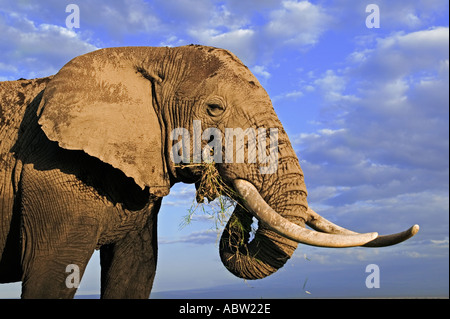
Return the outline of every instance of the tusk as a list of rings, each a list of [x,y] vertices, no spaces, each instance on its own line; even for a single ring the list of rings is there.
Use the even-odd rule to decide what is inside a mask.
[[[264,200],[251,182],[240,179],[235,179],[233,183],[236,190],[243,199],[244,204],[254,215],[258,220],[263,222],[271,229],[281,235],[296,242],[315,246],[326,247],[337,247],[335,248],[360,246],[372,241],[379,235],[376,233],[371,233],[350,235],[330,234],[313,231],[297,225],[284,218],[272,209]]]
[[[307,223],[307,225],[316,230],[332,234],[351,235],[355,235],[360,233],[354,232],[334,224],[318,214],[309,207],[307,213],[312,217]],[[410,228],[405,231],[389,235],[378,236],[377,238],[363,245],[365,247],[383,247],[397,244],[406,240],[414,236],[419,230],[419,225],[416,224]]]
[[[354,235],[359,234],[339,226],[326,219],[318,214],[313,210],[309,207],[308,208],[307,213],[311,217],[309,221],[306,222],[308,226],[318,231],[334,234],[341,234]]]
[[[388,235],[384,235],[380,236],[364,245],[362,246],[367,247],[383,247],[397,244],[406,240],[412,237],[419,232],[419,225],[415,224],[410,228],[402,232],[397,233]]]

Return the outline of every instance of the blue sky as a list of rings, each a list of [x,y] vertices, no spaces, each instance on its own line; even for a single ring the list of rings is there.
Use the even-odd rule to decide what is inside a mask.
[[[309,192],[309,204],[326,218],[356,231],[377,231],[381,234],[401,231],[416,223],[422,226],[419,235],[397,246],[377,249],[327,249],[300,245],[291,260],[274,275],[260,281],[246,281],[233,277],[221,264],[218,252],[215,224],[198,210],[192,223],[180,230],[180,225],[192,204],[195,192],[191,185],[178,184],[164,200],[159,219],[159,257],[153,297],[223,297],[283,298],[405,296],[448,296],[449,266],[449,17],[448,0],[389,1],[385,0],[261,1],[227,0],[223,1],[159,0],[63,1],[59,0],[31,1],[0,1],[0,81],[52,75],[75,56],[104,47],[137,45],[156,46],[175,46],[193,43],[216,46],[231,50],[251,69],[266,89],[299,157]],[[89,265],[77,295],[99,294],[99,263],[97,253]],[[80,28],[67,29],[65,7],[72,2],[80,7]],[[366,28],[366,5],[376,3],[380,10],[380,28]],[[368,264],[377,264],[380,270],[380,288],[368,289],[365,284]],[[0,285],[0,297],[19,297],[20,284]]]

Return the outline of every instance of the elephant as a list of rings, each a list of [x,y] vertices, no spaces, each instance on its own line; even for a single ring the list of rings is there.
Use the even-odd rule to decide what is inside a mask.
[[[380,236],[376,232],[358,233],[336,225],[318,214],[308,206],[304,176],[296,154],[265,90],[248,68],[232,53],[223,49],[198,45],[176,47],[122,47],[101,49],[74,58],[61,68],[57,74],[45,78],[0,82],[0,283],[22,282],[21,298],[73,298],[78,287],[67,284],[67,265],[77,265],[81,277],[93,252],[100,249],[101,277],[101,298],[149,298],[156,272],[157,256],[157,218],[163,198],[177,182],[195,184],[198,192],[209,185],[199,185],[205,163],[213,167],[237,204],[223,231],[218,245],[222,263],[232,274],[245,279],[262,279],[277,271],[289,260],[299,243],[322,247],[379,247],[397,244],[415,235],[419,229],[418,225],[396,234]],[[232,144],[223,145],[219,137],[231,132],[236,134],[224,139]],[[253,218],[258,219],[258,228],[250,239]],[[249,132],[258,133],[258,144],[253,143]],[[185,142],[180,136],[195,137],[192,143]],[[239,131],[246,134],[238,144]],[[208,131],[198,132],[199,124]]]

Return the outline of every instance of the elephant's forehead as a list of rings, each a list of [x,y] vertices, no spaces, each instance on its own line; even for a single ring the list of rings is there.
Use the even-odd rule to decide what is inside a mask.
[[[222,54],[221,59],[223,67],[223,71],[226,75],[230,75],[243,81],[252,82],[259,85],[259,83],[257,79],[247,67],[239,60],[234,56],[227,56],[229,55],[223,56]]]
[[[236,55],[227,50],[218,48],[202,46],[187,46],[189,47],[183,47],[193,54],[194,60],[193,62],[194,66],[209,70],[208,75],[209,78],[215,77],[229,80],[231,79],[237,82],[243,81],[246,82],[251,82],[256,85],[260,85],[256,78],[248,68],[242,62]],[[199,52],[200,56],[197,55]]]

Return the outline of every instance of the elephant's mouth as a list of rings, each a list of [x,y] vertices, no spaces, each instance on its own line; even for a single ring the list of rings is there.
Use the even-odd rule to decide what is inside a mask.
[[[242,202],[251,213],[257,218],[259,222],[263,223],[271,230],[286,238],[296,242],[315,246],[336,248],[362,246],[369,247],[381,247],[393,245],[402,242],[415,235],[419,230],[419,226],[415,225],[403,232],[389,235],[379,236],[377,232],[365,233],[357,233],[336,225],[320,216],[308,207],[308,220],[306,220],[306,224],[315,230],[310,230],[295,224],[286,219],[271,208],[261,196],[253,184],[243,179],[237,179],[232,182],[235,189],[241,197]]]

